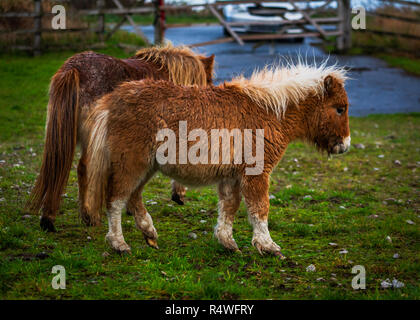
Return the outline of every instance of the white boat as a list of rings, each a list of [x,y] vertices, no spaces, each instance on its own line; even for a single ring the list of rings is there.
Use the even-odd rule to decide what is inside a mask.
[[[303,19],[303,15],[300,13],[295,11],[293,6],[289,3],[275,3],[267,3],[255,4],[251,3],[245,4],[229,4],[223,7],[223,14],[226,22],[242,22],[247,24],[239,26],[231,26],[232,30],[236,32],[251,33],[275,33],[280,31],[284,26],[288,29],[284,32],[290,34],[297,34],[302,33],[302,29],[294,27],[288,28],[284,23],[285,20],[299,20]],[[264,24],[265,21],[268,24]]]

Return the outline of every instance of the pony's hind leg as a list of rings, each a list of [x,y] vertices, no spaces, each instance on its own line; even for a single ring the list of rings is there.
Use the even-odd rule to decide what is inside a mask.
[[[135,222],[138,229],[142,231],[147,244],[152,247],[158,249],[157,239],[158,235],[156,230],[153,224],[153,220],[145,207],[143,203],[142,194],[143,189],[148,180],[154,175],[151,173],[144,179],[140,183],[135,190],[131,195],[127,204],[127,210],[134,215]]]
[[[253,227],[253,235],[252,244],[257,249],[260,254],[267,253],[271,253],[283,259],[285,258],[281,252],[281,248],[271,238],[268,228],[269,198],[269,176],[263,174],[259,176],[245,176],[242,181],[242,191],[248,211],[248,217],[250,222]]]
[[[241,199],[240,188],[238,181],[223,181],[218,185],[219,203],[219,212],[217,224],[214,231],[214,235],[223,246],[228,249],[235,251],[240,251],[233,237],[233,231],[232,231],[235,214],[239,207]]]
[[[184,205],[185,200],[186,188],[182,185],[177,182],[178,181],[173,180],[171,181],[172,189],[172,193],[171,197],[172,201],[173,201],[180,205]]]
[[[100,216],[100,212],[93,212],[86,203],[87,178],[87,160],[86,153],[82,151],[82,155],[77,168],[78,177],[79,195],[79,208],[80,216],[83,222],[88,226],[97,226],[101,224]]]
[[[44,230],[50,232],[55,232],[57,231],[54,225],[54,221],[55,223],[57,208],[56,210],[44,207],[43,209],[42,207],[42,213],[40,221],[40,225],[43,231]]]

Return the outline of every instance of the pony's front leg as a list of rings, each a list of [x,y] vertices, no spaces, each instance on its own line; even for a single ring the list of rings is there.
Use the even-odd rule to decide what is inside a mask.
[[[253,227],[253,235],[252,244],[257,249],[260,254],[267,253],[271,253],[283,259],[285,258],[281,252],[281,248],[271,238],[268,228],[269,198],[269,175],[265,174],[262,174],[258,176],[245,176],[242,182],[242,191],[247,208],[249,221]]]
[[[121,220],[121,216],[122,210],[127,202],[123,200],[114,200],[107,203],[107,214],[108,220],[109,230],[106,236],[106,239],[113,249],[121,253],[127,252],[131,252],[129,245],[125,242],[122,231]]]
[[[214,235],[223,246],[228,249],[235,251],[240,251],[233,237],[233,233],[232,229],[235,215],[239,207],[241,199],[240,190],[238,181],[223,181],[218,185],[219,203],[219,212],[217,224],[214,230]]]
[[[145,207],[142,200],[142,193],[144,186],[147,181],[141,183],[131,195],[127,205],[127,211],[131,212],[134,216],[136,227],[141,230],[143,234],[147,244],[152,247],[158,249],[157,239],[158,235],[156,230],[153,224],[153,220]]]

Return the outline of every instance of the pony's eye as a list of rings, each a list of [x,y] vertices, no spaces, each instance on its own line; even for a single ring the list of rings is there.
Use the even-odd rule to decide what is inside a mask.
[[[345,109],[340,107],[336,109],[337,113],[340,115],[344,113]]]

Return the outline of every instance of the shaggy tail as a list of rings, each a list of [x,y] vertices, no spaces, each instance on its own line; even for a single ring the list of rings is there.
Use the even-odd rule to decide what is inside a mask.
[[[106,144],[107,140],[107,129],[108,111],[99,107],[92,112],[87,120],[86,125],[91,133],[90,135],[88,149],[87,148],[88,162],[87,171],[88,183],[85,206],[88,211],[87,213],[94,218],[100,219],[100,213],[105,202],[105,191],[107,186],[110,163],[108,149]]]
[[[50,97],[48,107],[45,142],[42,164],[40,172],[25,209],[38,212],[42,207],[43,211],[41,223],[42,229],[54,230],[54,222],[56,213],[59,208],[61,197],[68,179],[74,155],[77,139],[77,130],[79,102],[79,72],[75,69],[69,69],[65,70],[59,70],[52,79],[50,89]]]

